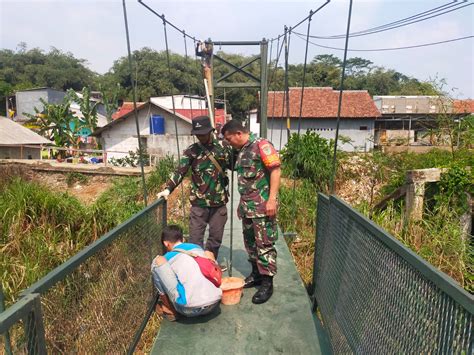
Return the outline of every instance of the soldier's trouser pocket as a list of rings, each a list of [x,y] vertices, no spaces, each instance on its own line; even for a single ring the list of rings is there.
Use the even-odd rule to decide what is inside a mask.
[[[278,240],[278,230],[277,225],[276,218],[265,217],[263,218],[256,218],[252,219],[253,221],[255,233],[258,234],[259,239],[261,239],[265,243],[270,242],[268,243],[273,243]]]
[[[264,217],[264,218],[243,219],[244,235],[244,239],[247,251],[249,254],[249,259],[256,262],[260,273],[264,275],[272,275],[276,274],[276,261],[277,253],[274,244],[278,237],[278,230],[275,218]]]

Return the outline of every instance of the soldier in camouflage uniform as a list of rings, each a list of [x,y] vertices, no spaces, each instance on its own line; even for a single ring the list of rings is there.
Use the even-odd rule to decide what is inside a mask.
[[[237,121],[233,120],[225,124],[222,131],[226,140],[233,147],[239,151],[235,166],[238,176],[238,188],[241,196],[238,208],[238,217],[242,219],[244,242],[252,267],[252,272],[245,280],[245,288],[261,285],[252,299],[253,304],[265,303],[271,296],[273,292],[273,277],[277,271],[276,263],[277,253],[274,244],[278,236],[276,219],[277,205],[277,197],[280,181],[280,160],[278,154],[271,143],[267,139],[259,138],[252,134]]]
[[[193,119],[193,127],[191,133],[198,138],[199,142],[192,144],[184,151],[178,167],[166,184],[166,189],[158,194],[158,198],[162,197],[166,198],[182,181],[191,167],[191,187],[190,200],[191,204],[190,219],[190,242],[196,244],[213,253],[216,260],[222,240],[224,228],[227,218],[227,210],[226,205],[228,198],[226,169],[229,168],[230,147],[224,148],[212,134],[213,129],[208,116],[200,116]],[[204,247],[204,235],[207,225],[209,225],[209,236]]]

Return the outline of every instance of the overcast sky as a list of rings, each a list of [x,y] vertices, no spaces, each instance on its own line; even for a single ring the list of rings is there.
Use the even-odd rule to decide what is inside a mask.
[[[76,57],[86,59],[90,68],[99,73],[105,73],[117,58],[126,55],[126,45],[122,0],[27,0],[0,0],[0,43],[2,48],[16,49],[19,42],[26,42],[29,48],[37,47],[47,50],[52,46],[62,50],[72,52]],[[211,38],[215,40],[257,40],[274,37],[281,33],[284,25],[292,26],[308,15],[309,11],[320,6],[324,1],[217,0],[213,1],[161,1],[143,0],[151,7],[191,35],[202,39]],[[350,57],[357,56],[369,59],[377,65],[393,69],[421,80],[444,78],[456,97],[474,97],[474,38],[430,47],[386,52],[349,52]],[[368,36],[350,38],[349,48],[360,49],[400,47],[442,41],[474,34],[474,5],[419,23]],[[395,21],[450,2],[427,0],[354,0],[351,32],[358,31]],[[137,1],[127,0],[127,6],[132,50],[146,46],[159,50],[164,49],[163,27],[161,21]],[[345,33],[349,0],[333,0],[312,19],[311,34],[324,36]],[[291,42],[290,62],[304,62],[304,41],[293,35]],[[172,51],[184,53],[183,36],[169,28],[169,43]],[[309,58],[325,53],[342,56],[342,52],[309,45]],[[316,43],[336,47],[344,47],[344,40],[315,40]],[[225,47],[226,51],[248,54],[257,52],[244,47]],[[306,22],[297,29],[302,33],[306,33]]]

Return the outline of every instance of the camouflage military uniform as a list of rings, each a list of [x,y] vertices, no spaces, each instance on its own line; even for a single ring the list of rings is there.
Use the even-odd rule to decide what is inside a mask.
[[[227,213],[226,204],[228,200],[227,179],[222,175],[207,155],[211,153],[224,171],[229,167],[230,149],[221,145],[217,140],[213,138],[211,143],[205,146],[199,143],[192,144],[184,152],[177,169],[167,183],[167,187],[171,192],[179,185],[191,167],[191,184],[190,201],[192,205],[190,215],[190,242],[199,245],[203,247],[204,234],[207,224],[209,224],[209,237],[207,240],[205,249],[213,252],[216,257],[222,241],[224,226],[227,220]]]
[[[275,152],[276,159],[273,163],[273,167],[279,166],[280,162],[278,156],[270,142],[262,138],[258,138],[251,134],[248,141],[242,148],[239,153],[236,163],[236,170],[238,174],[238,188],[241,196],[238,208],[238,216],[242,219],[244,240],[245,246],[251,262],[256,262],[260,274],[271,276],[275,275],[277,270],[276,263],[277,254],[274,244],[278,236],[276,218],[266,216],[266,202],[269,198],[270,186],[270,172],[266,167],[263,161],[260,150],[259,145],[263,144]]]

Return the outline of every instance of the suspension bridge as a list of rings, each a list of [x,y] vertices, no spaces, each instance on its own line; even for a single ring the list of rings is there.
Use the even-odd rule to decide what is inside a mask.
[[[25,290],[18,301],[6,309],[0,299],[0,345],[6,354],[25,353],[37,354],[79,352],[92,353],[141,352],[164,353],[285,353],[308,354],[353,353],[472,353],[474,345],[473,322],[474,298],[447,276],[433,267],[371,221],[334,196],[319,195],[317,207],[313,277],[309,290],[304,287],[282,235],[277,242],[279,272],[275,279],[275,294],[266,304],[254,306],[246,289],[240,304],[235,306],[221,306],[217,312],[202,318],[180,320],[173,323],[163,321],[158,327],[153,316],[157,297],[150,280],[150,263],[154,256],[163,252],[160,243],[160,232],[167,223],[167,202],[161,199],[148,204],[143,165],[141,165],[145,208],[84,249]],[[289,37],[302,23],[307,23],[305,62],[306,67],[311,18],[330,3],[326,2],[294,26],[285,28],[283,34],[268,41],[240,42],[215,41],[210,44],[259,46],[260,78],[244,70],[249,63],[238,66],[212,55],[210,59],[223,61],[233,71],[220,78],[214,78],[212,70],[207,79],[210,114],[213,113],[212,88],[259,88],[260,94],[261,136],[266,136],[266,128],[268,81],[268,43],[277,42],[277,65],[282,51],[285,55],[285,70],[288,74]],[[221,258],[230,261],[230,272],[237,276],[245,276],[250,270],[241,236],[242,231],[234,217],[226,228]],[[196,44],[196,39],[177,27],[142,1],[138,2],[162,20],[169,68],[169,51],[166,30],[167,26],[182,33],[185,45],[188,38]],[[339,123],[350,29],[352,0],[349,5],[338,111]],[[126,6],[123,2],[130,70],[133,75]],[[238,72],[252,82],[229,83],[224,80]],[[231,210],[234,214],[238,196],[232,194]],[[332,172],[336,169],[336,152],[338,133],[337,129]],[[286,74],[284,87],[288,91],[288,78]],[[286,109],[289,113],[289,102],[286,94]],[[304,70],[301,100],[304,94]],[[136,116],[138,139],[140,132]],[[425,16],[438,13],[433,10]]]

